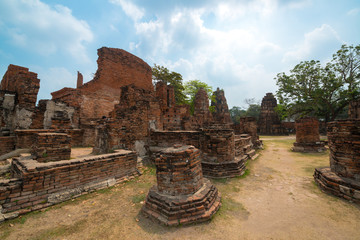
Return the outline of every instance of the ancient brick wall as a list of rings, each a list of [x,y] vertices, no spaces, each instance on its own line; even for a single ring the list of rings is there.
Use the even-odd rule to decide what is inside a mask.
[[[277,105],[277,101],[275,97],[274,97],[272,93],[266,93],[266,95],[262,100],[261,106],[261,110],[258,122],[258,130],[260,134],[271,135],[283,135],[287,134],[286,129],[282,127],[279,116],[278,115],[275,110],[275,108]]]
[[[15,136],[8,136],[4,137],[0,137],[0,155],[2,155],[10,152],[14,150],[15,150],[15,140],[16,140]]]
[[[29,72],[28,68],[18,66],[10,64],[7,71],[3,77],[1,84],[1,90],[5,90],[15,92],[17,95],[17,102],[20,109],[24,108],[28,110],[34,110],[36,103],[37,98],[37,94],[39,90],[40,85],[40,81],[37,77],[37,73]]]
[[[83,138],[84,130],[80,129],[67,129],[63,130],[47,129],[29,129],[27,130],[17,130],[15,131],[16,139],[16,147],[17,149],[26,148],[31,148],[36,139],[38,133],[65,133],[71,136],[71,146],[83,146]]]
[[[39,162],[46,162],[53,161],[68,160],[70,159],[71,151],[71,138],[69,135],[61,133],[37,133],[36,136],[35,141],[32,146],[31,153],[33,158]]]
[[[172,147],[163,150],[158,158],[155,159],[155,163],[157,170],[157,187],[160,193],[176,196],[177,195],[186,195],[194,193],[202,187],[203,183],[203,178],[201,169],[201,165],[200,150],[193,147],[175,147],[177,148]]]
[[[328,137],[330,153],[330,164],[331,170],[338,175],[344,177],[354,179],[360,182],[360,120],[354,119],[348,120],[342,120],[328,123]]]
[[[319,121],[315,118],[308,117],[306,118],[297,119],[295,124],[296,130],[296,142],[299,143],[311,143],[318,142],[320,141],[319,128]]]
[[[351,102],[350,101],[349,107],[348,114],[350,119],[359,119],[360,117],[360,98],[359,100],[355,100]]]
[[[232,129],[203,129],[203,134],[202,145],[201,149],[204,153],[204,158],[208,162],[215,162],[219,163],[233,161],[235,156],[235,147],[234,143],[235,143],[234,133]]]
[[[190,120],[190,126],[186,129],[190,129],[197,130],[205,126],[211,125],[214,122],[213,117],[209,110],[209,99],[206,91],[202,88],[200,88],[196,94],[195,96],[194,103],[194,113]]]
[[[241,117],[238,124],[233,124],[232,127],[234,130],[235,135],[245,134],[249,134],[251,137],[252,144],[255,144],[253,145],[257,147],[262,144],[261,143],[259,140],[259,137],[257,133],[257,123],[255,118],[253,117]]]
[[[15,110],[16,100],[16,93],[3,90],[0,90],[0,136],[12,134],[15,127],[14,119],[16,114]],[[6,134],[2,132],[6,130]]]
[[[83,84],[83,76],[78,70],[77,75],[77,88],[81,87]]]
[[[211,102],[211,106],[214,106],[214,112],[212,113],[215,123],[220,124],[232,124],[232,120],[231,119],[230,114],[225,96],[224,91],[217,88],[217,90],[212,94],[216,96],[215,97],[214,101]]]
[[[192,145],[196,147],[196,148],[200,148],[200,138],[202,134],[200,131],[187,131],[184,130],[180,131],[151,131],[150,136],[150,146],[167,147],[173,146],[175,144],[179,144]]]
[[[0,111],[2,116],[1,125],[9,128],[12,132],[16,129],[24,129],[29,128],[32,122],[33,112],[34,112],[37,98],[37,94],[40,86],[40,81],[37,77],[37,73],[30,72],[28,68],[26,68],[14,65],[9,65],[7,71],[4,75],[1,84],[0,90],[4,92],[10,92],[14,93],[14,98],[13,103],[4,105],[4,100],[10,100],[3,98],[2,103],[0,106]],[[6,95],[2,96],[6,98]]]
[[[137,174],[136,163],[137,165],[137,157],[135,152],[123,151],[111,154],[69,160],[56,162],[42,163],[29,159],[15,158],[12,164],[12,168],[14,175],[12,179],[0,180],[0,204],[2,208],[0,217],[7,217],[7,213],[15,212],[16,213],[23,213],[50,206],[57,203],[62,202],[93,190],[111,186],[122,180],[124,177]]]

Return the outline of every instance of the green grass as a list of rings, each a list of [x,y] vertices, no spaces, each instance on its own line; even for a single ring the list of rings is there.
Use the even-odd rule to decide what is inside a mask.
[[[145,200],[146,196],[146,195],[147,194],[144,193],[140,194],[132,196],[132,202],[135,203],[139,203]]]

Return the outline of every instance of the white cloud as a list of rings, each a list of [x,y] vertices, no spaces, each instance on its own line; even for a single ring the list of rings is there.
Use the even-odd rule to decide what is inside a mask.
[[[117,4],[115,5],[120,5],[127,16],[131,18],[136,22],[142,19],[144,15],[144,9],[142,9],[136,6],[136,5],[129,1],[123,0],[110,0],[110,3]]]
[[[1,3],[0,12],[0,21],[4,22],[8,27],[2,30],[11,38],[14,45],[46,55],[53,54],[59,51],[64,51],[71,55],[76,59],[80,61],[89,61],[84,45],[85,42],[91,42],[93,39],[93,34],[85,21],[76,19],[69,8],[59,5],[52,7],[38,0],[29,0],[25,1],[19,0],[12,0]]]
[[[308,58],[317,58],[320,56],[324,56],[324,52],[329,52],[329,48],[334,50],[330,52],[333,52],[337,49],[342,42],[337,32],[330,26],[324,23],[321,27],[316,28],[312,31],[304,35],[304,41],[293,49],[285,53],[283,60],[284,63],[289,63],[302,61],[307,60],[311,60]],[[319,59],[313,59],[316,60],[321,60]]]
[[[354,16],[358,15],[360,12],[360,8],[354,8],[356,9],[352,9],[346,13],[348,14],[346,15]]]

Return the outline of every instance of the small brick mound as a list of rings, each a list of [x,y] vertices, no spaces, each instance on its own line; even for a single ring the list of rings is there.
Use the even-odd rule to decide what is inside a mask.
[[[330,154],[330,167],[315,169],[314,176],[315,181],[319,186],[324,191],[357,203],[360,203],[360,119],[350,119],[346,120],[336,121],[328,124],[328,135]]]
[[[192,146],[177,146],[164,149],[155,162],[157,169],[157,184],[151,188],[141,211],[145,215],[154,219],[165,225],[172,226],[182,224],[186,224],[205,221],[210,219],[215,212],[220,208],[220,195],[216,187],[211,184],[209,180],[203,178],[201,168],[200,151]]]
[[[240,155],[235,159],[235,137],[233,129],[226,129],[216,128],[214,129],[203,129],[204,136],[202,145],[203,145],[202,149],[204,153],[203,157],[202,164],[203,173],[205,177],[214,178],[222,178],[239,176],[243,174],[245,170],[245,163],[248,158],[245,156]],[[246,150],[243,145],[241,153],[245,153]],[[249,142],[251,142],[249,137]]]
[[[53,161],[68,160],[70,159],[71,151],[71,138],[69,135],[61,133],[38,133],[31,152],[35,159],[39,162],[46,162]]]
[[[295,146],[291,149],[296,152],[322,152],[326,150],[324,142],[320,142],[319,127],[319,121],[316,119],[311,117],[307,117],[305,118],[297,119],[295,123],[296,131],[296,141],[293,145]]]

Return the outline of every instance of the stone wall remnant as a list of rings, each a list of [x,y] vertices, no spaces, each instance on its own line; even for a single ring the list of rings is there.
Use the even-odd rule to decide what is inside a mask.
[[[233,124],[232,127],[234,130],[235,135],[248,134],[251,136],[251,141],[255,148],[261,148],[262,146],[262,142],[259,138],[257,131],[258,128],[256,118],[252,117],[241,117],[238,124]]]
[[[316,118],[310,117],[306,117],[298,119],[297,119],[295,123],[296,131],[296,142],[294,142],[292,150],[296,152],[322,152],[326,150],[324,142],[320,142],[319,126],[319,122]]]
[[[75,88],[80,88],[83,84],[83,76],[78,70],[77,75],[77,87]]]
[[[258,130],[260,134],[267,135],[287,135],[286,128],[282,127],[280,119],[278,115],[275,110],[275,109],[277,105],[277,101],[273,94],[271,93],[266,93],[266,95],[262,100],[261,106],[261,110],[258,122]]]
[[[353,202],[360,203],[360,119],[349,119],[345,120],[341,120],[328,123],[328,129],[327,129],[330,154],[330,167],[318,168],[315,169],[314,176],[315,181],[319,186],[324,191],[340,197],[344,198]]]
[[[221,205],[220,200],[220,195],[216,187],[211,184],[209,180],[202,178],[200,151],[192,146],[187,146],[175,145],[174,147],[166,148],[160,153],[155,162],[157,170],[157,184],[151,188],[148,194],[144,205],[142,209],[142,213],[158,221],[163,224],[171,226],[207,221],[214,215]]]

